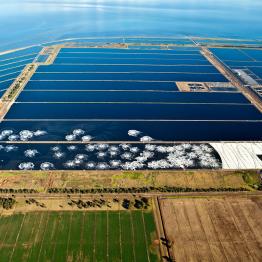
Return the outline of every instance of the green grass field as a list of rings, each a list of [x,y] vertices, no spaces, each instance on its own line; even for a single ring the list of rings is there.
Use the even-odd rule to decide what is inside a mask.
[[[147,211],[111,211],[65,212],[32,212],[24,214],[17,214],[10,216],[0,216],[0,261],[30,261],[34,262],[41,261],[47,262],[48,261],[99,261],[103,262],[108,261],[112,262],[123,261],[125,262],[130,261],[142,262],[147,261],[159,261],[158,254],[158,249],[153,244],[153,240],[156,239],[156,235],[153,214]]]

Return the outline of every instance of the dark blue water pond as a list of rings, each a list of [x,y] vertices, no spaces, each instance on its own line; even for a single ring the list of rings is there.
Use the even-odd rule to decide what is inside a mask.
[[[59,53],[57,58],[81,58],[90,59],[94,58],[98,59],[103,58],[108,58],[106,59],[115,58],[128,59],[132,58],[149,59],[175,59],[173,60],[180,59],[189,59],[187,60],[194,59],[204,59],[204,58],[200,53],[188,54],[183,54],[185,53],[180,54],[176,54],[156,53]]]
[[[150,46],[145,47],[148,49],[133,49],[133,46],[131,46],[127,49],[128,48],[61,48],[60,52],[58,53],[62,54],[75,53],[73,54],[82,53],[109,53],[134,54],[134,53],[141,54],[155,54],[153,53],[162,54],[186,54],[184,53],[192,54],[199,53],[199,48],[190,48],[176,47],[176,49],[169,50],[165,49],[160,50],[162,49],[153,50],[154,46],[153,47],[152,45],[150,50]]]
[[[14,68],[2,71],[0,69],[0,80],[2,76],[3,77],[10,75],[12,77],[10,78],[14,78],[13,75],[13,74],[20,73],[21,73],[22,69],[23,71],[24,66],[19,67],[15,68]]]
[[[234,61],[252,61],[252,59],[243,52],[240,52],[242,51],[237,49],[215,48],[210,48],[211,52],[217,56],[217,57],[223,61],[233,60]]]
[[[113,64],[117,65],[121,64],[132,65],[130,64],[137,65],[145,65],[143,64],[152,65],[210,65],[210,63],[206,60],[202,58],[196,59],[164,59],[155,59],[147,58],[149,59],[141,58],[133,58],[129,59],[115,58],[102,58],[98,59],[94,58],[56,58],[54,62],[54,64],[91,64],[92,65],[97,64],[96,65],[100,64],[102,65]]]
[[[14,62],[3,65],[0,65],[0,70],[8,69],[19,66],[25,66],[27,64],[32,62],[34,60],[32,59],[28,59],[18,62]]]
[[[143,119],[154,120],[158,119],[175,120],[262,120],[262,115],[253,105],[220,105],[212,104],[208,105],[204,104],[195,105],[189,104],[111,104],[72,104],[68,103],[54,104],[42,104],[32,103],[28,104],[20,103],[15,103],[5,117],[7,119],[134,119]]]
[[[175,122],[164,121],[158,122],[142,122],[134,121],[130,122],[110,121],[103,121],[99,122],[95,121],[42,121],[25,121],[21,122],[11,121],[3,121],[0,125],[0,133],[4,130],[13,130],[14,134],[18,135],[21,130],[28,130],[35,131],[40,130],[48,132],[45,135],[32,137],[31,140],[42,141],[40,140],[53,141],[64,141],[67,134],[72,134],[74,129],[83,129],[86,135],[92,136],[94,141],[138,141],[140,138],[129,136],[128,131],[133,129],[141,131],[141,135],[150,136],[156,140],[171,141],[260,141],[262,138],[262,122],[204,122],[189,122],[191,121]],[[2,139],[4,140],[8,140],[8,136]],[[77,140],[81,140],[81,137],[77,137]]]
[[[39,55],[37,58],[37,62],[45,62],[49,56],[50,55]]]
[[[0,82],[0,90],[4,90],[8,88],[13,82],[15,80],[6,80],[8,81]]]
[[[25,91],[20,94],[17,100],[19,102],[163,102],[186,103],[251,103],[240,93],[206,93],[176,92],[130,92],[126,91],[124,92],[120,91],[110,92],[105,91],[101,92],[83,91],[73,92],[75,91],[50,91],[52,92],[44,91]]]
[[[12,74],[3,75],[1,76],[0,74],[0,82],[3,81],[13,79],[17,77],[20,73],[20,70],[19,72],[11,73]]]
[[[262,67],[258,67],[256,68],[250,68],[250,69],[254,74],[260,78],[262,78]]]
[[[262,62],[257,61],[259,62],[254,61],[250,62],[251,61],[226,61],[226,64],[232,67],[233,68],[246,67],[244,66],[253,67],[262,66]]]
[[[61,145],[57,144],[7,145],[0,145],[0,169],[20,169],[24,170],[35,169],[41,169],[45,170],[56,169],[75,169],[79,170],[84,169],[118,169],[131,170],[142,169],[162,169],[207,168],[221,168],[221,159],[215,150],[209,144],[168,144],[164,145],[144,144],[113,144],[109,145],[105,144],[73,145],[74,144]]]
[[[156,53],[171,54],[188,53],[190,54],[195,53],[199,53],[199,49],[197,48],[185,48],[181,47],[171,50],[156,50],[148,49],[150,50],[142,49],[143,50],[137,49],[132,49],[132,47],[128,49],[123,48],[119,49],[117,48],[111,49],[113,48],[61,48],[60,53],[60,54],[65,53],[93,53],[91,52],[100,53],[122,53],[126,54],[131,53]],[[148,45],[146,48],[150,48]],[[141,39],[139,39],[140,41],[141,43]],[[152,48],[154,48],[155,47],[151,47]],[[152,41],[154,40],[153,38]]]
[[[262,50],[256,50],[246,49],[242,49],[243,52],[247,54],[247,55],[251,57],[255,60],[257,61],[261,61],[262,63]]]
[[[31,80],[134,80],[134,81],[138,80],[143,81],[141,80],[160,81],[185,81],[208,82],[229,82],[224,76],[219,73],[202,74],[192,73],[148,73],[142,72],[144,73],[63,73],[36,73],[32,76]]]
[[[24,67],[24,65],[22,65],[20,66],[11,67],[8,69],[0,69],[0,76],[3,75],[16,72],[17,71],[22,71]]]
[[[52,65],[48,66],[42,66],[38,67],[37,72],[178,72],[209,73],[218,73],[217,69],[211,65],[199,66],[182,66],[184,65],[176,66],[161,66],[139,65],[85,65]]]
[[[35,57],[37,54],[37,53],[35,54],[31,54],[29,55],[16,57],[2,60],[0,60],[0,66],[11,64],[12,64],[22,61],[26,60],[26,61],[30,60],[32,61]],[[1,59],[1,55],[0,57]]]
[[[0,61],[7,59],[14,58],[19,56],[30,55],[33,53],[38,53],[42,48],[38,46],[37,47],[33,47],[17,51],[0,55]]]
[[[25,88],[25,89],[30,90],[154,90],[171,91],[178,90],[174,82],[142,82],[110,81],[55,81],[29,81]]]

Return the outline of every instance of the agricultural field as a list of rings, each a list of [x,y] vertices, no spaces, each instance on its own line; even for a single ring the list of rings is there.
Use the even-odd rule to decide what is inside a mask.
[[[148,187],[152,186],[157,187],[170,186],[200,188],[217,188],[222,187],[229,188],[244,188],[251,189],[255,186],[259,186],[259,174],[255,171],[244,172],[238,171],[218,171],[214,170],[182,171],[123,171],[114,170],[103,171],[98,171],[0,171],[0,189],[9,188],[18,189],[23,188],[34,189],[40,192],[46,192],[50,188],[75,188],[86,189],[90,188],[135,187]]]
[[[0,216],[0,252],[1,262],[8,261],[96,261],[159,261],[158,246],[153,240],[157,239],[153,215],[150,211],[95,211],[85,212],[78,211],[74,212],[31,212],[23,214],[18,213],[11,216]]]
[[[160,199],[160,203],[163,216],[163,223],[167,233],[167,237],[172,244],[171,248],[171,252],[176,261],[262,261],[262,253],[261,249],[262,243],[262,225],[261,221],[262,211],[261,207],[262,201],[261,195],[250,197],[223,197],[173,198]]]

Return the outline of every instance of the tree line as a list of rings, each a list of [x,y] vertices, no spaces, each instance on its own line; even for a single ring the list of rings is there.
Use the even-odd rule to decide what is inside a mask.
[[[0,188],[0,193],[4,193],[8,194],[7,193],[11,194],[20,193],[30,193],[30,194],[34,193],[38,193],[38,191],[34,189],[20,189],[4,188]]]
[[[75,206],[79,208],[79,209],[86,208],[98,208],[107,207],[111,209],[112,205],[111,201],[100,198],[100,199],[87,200],[87,201],[81,199],[73,200],[75,199],[70,199],[67,204],[72,207]],[[128,209],[133,208],[131,207],[138,209],[147,209],[150,205],[148,198],[142,197],[140,198],[135,198],[135,199],[131,201],[131,200],[126,198],[122,200],[115,198],[112,201],[114,203],[119,203],[123,208]]]
[[[58,194],[64,193],[71,194],[84,194],[107,193],[147,193],[154,192],[169,193],[198,192],[228,192],[249,191],[249,189],[244,187],[233,188],[231,187],[220,187],[216,188],[212,187],[206,188],[202,188],[180,187],[165,186],[161,187],[155,187],[149,186],[151,187],[125,187],[103,188],[88,188],[84,189],[76,188],[48,188],[47,192],[49,193]]]
[[[5,209],[9,209],[13,208],[13,207],[16,202],[14,198],[9,198],[11,197],[6,198],[0,197],[0,207],[4,208]]]

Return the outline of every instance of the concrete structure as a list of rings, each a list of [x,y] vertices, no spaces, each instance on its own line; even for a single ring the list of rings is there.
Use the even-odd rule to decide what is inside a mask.
[[[220,156],[222,160],[222,168],[225,169],[262,169],[262,163],[261,159],[259,159],[258,155],[262,155],[262,142],[238,142],[234,143],[226,142],[209,143],[217,151]]]

